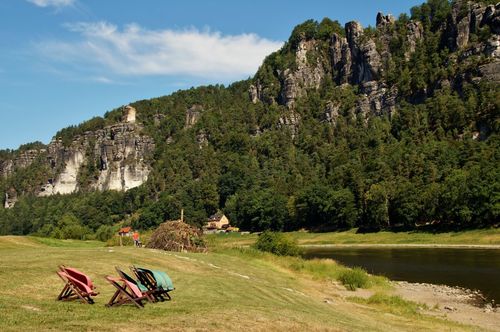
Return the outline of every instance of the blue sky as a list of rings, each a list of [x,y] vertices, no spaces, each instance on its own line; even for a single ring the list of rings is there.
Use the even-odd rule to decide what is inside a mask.
[[[0,149],[16,148],[21,144],[39,140],[47,144],[58,129],[81,122],[132,101],[166,95],[174,91],[204,84],[221,83],[225,84],[252,76],[265,56],[278,48],[289,36],[294,26],[310,18],[320,20],[325,17],[338,20],[343,24],[351,20],[359,20],[364,26],[374,25],[377,11],[398,15],[424,0],[312,0],[308,1],[266,0],[241,1],[231,0],[189,0],[177,1],[155,0],[130,1],[120,0],[1,0],[0,7]]]

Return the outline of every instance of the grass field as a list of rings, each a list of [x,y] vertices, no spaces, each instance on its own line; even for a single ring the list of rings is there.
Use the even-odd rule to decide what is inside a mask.
[[[291,232],[286,234],[293,238],[301,245],[323,245],[327,244],[336,245],[347,245],[351,244],[360,245],[383,244],[408,245],[428,245],[432,244],[447,245],[500,245],[500,229],[492,229],[439,233],[434,234],[425,232],[383,232],[363,234],[357,234],[355,229],[342,232],[319,233],[299,232]],[[242,235],[237,233],[230,233],[226,234],[216,234],[208,236],[209,240],[218,246],[229,247],[247,246],[255,242],[257,235],[253,234]]]
[[[174,253],[129,247],[116,248],[104,247],[102,243],[94,241],[86,242],[7,236],[0,238],[0,331],[91,330],[117,331],[136,330],[146,331],[171,330],[206,331],[218,330],[245,331],[273,331],[277,330],[298,331],[334,330],[349,331],[443,331],[448,330],[459,331],[476,329],[420,314],[417,305],[403,301],[395,301],[395,306],[352,300],[340,295],[338,285],[332,281],[337,273],[345,268],[337,265],[332,261],[304,261],[298,258],[282,258],[245,249],[218,249],[208,254]],[[113,288],[103,280],[106,274],[115,275],[114,266],[125,268],[132,264],[165,270],[170,274],[176,288],[172,293],[173,301],[146,305],[142,310],[131,307],[105,308],[105,304],[113,293]],[[59,302],[55,300],[64,283],[54,274],[59,264],[65,264],[82,270],[92,277],[100,292],[94,305],[87,305],[76,302]],[[391,292],[386,282],[376,278],[372,280],[379,297]],[[353,300],[357,294],[352,292]]]

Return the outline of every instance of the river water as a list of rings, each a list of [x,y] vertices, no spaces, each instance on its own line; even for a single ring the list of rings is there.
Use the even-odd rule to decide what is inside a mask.
[[[481,291],[489,300],[493,299],[500,304],[500,250],[490,249],[409,248],[324,248],[308,249],[305,255],[306,258],[331,258],[347,266],[360,266],[372,274],[383,275],[392,280],[438,284],[453,286],[458,286]]]

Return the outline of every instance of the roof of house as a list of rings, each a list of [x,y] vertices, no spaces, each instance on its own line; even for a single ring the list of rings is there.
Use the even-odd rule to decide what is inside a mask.
[[[129,233],[131,231],[131,227],[124,227],[120,229],[119,232],[120,233]]]
[[[220,221],[224,215],[225,214],[220,213],[216,213],[209,217],[209,221]]]

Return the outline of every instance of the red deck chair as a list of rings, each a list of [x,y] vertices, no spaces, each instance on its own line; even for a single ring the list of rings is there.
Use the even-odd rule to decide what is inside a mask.
[[[74,268],[68,267],[64,265],[60,265],[59,267],[62,272],[64,272],[74,278],[85,284],[91,288],[93,290],[97,289],[96,288],[93,284],[92,280],[86,275],[82,272]]]
[[[70,300],[79,299],[86,303],[91,304],[95,303],[92,297],[98,295],[98,293],[94,291],[92,283],[89,277],[78,271],[79,270],[72,269],[72,275],[65,271],[57,271],[57,275],[62,279],[65,284],[63,289],[57,298],[57,300],[65,301]],[[87,280],[83,282],[83,280]]]
[[[144,308],[143,300],[149,301],[150,299],[149,295],[145,292],[141,292],[137,285],[125,279],[106,276],[106,280],[110,283],[117,289],[116,291],[106,306],[110,307],[113,306],[117,306],[125,304],[133,304],[139,308]]]

